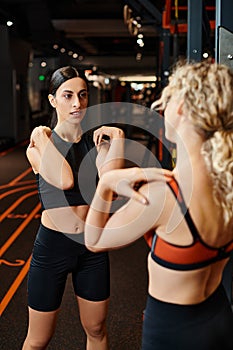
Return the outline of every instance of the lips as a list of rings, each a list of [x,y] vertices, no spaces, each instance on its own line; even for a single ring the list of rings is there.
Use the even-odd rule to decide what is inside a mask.
[[[74,111],[70,113],[72,116],[77,116],[78,117],[82,115],[82,111]]]

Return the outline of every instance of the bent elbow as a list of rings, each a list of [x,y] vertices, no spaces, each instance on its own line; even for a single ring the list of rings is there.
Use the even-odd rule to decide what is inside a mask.
[[[60,185],[60,189],[63,190],[68,190],[73,188],[74,186],[74,179],[72,178],[68,178],[64,180],[63,180]]]
[[[72,170],[70,167],[64,167],[66,168],[62,169],[60,177],[60,188],[63,190],[68,190],[73,188],[74,186],[74,178]]]
[[[90,251],[96,253],[101,251],[103,250],[94,246],[88,245],[86,245],[86,248]]]

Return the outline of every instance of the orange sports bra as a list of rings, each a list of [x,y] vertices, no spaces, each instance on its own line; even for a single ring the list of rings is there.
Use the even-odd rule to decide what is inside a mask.
[[[229,257],[233,249],[233,240],[224,246],[219,248],[214,248],[207,245],[202,239],[193,221],[186,205],[180,188],[176,180],[174,178],[167,183],[176,198],[188,226],[193,237],[193,243],[187,246],[180,246],[166,242],[154,232],[149,232],[143,236],[151,248],[151,256],[154,261],[160,265],[173,270],[193,270],[205,267],[215,262]]]

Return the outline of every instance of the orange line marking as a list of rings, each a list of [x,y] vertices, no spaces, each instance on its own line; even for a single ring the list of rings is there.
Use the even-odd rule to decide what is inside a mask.
[[[28,272],[30,264],[31,259],[31,255],[29,258],[22,269],[21,268],[20,272],[3,298],[0,304],[0,317],[13,297],[17,290],[20,285]]]
[[[19,198],[9,207],[0,215],[0,222],[2,222],[11,212],[12,211],[22,202],[27,198],[34,195],[35,194],[39,193],[38,192],[37,190],[30,192],[26,194],[25,194]]]
[[[33,180],[28,180],[17,182],[16,186],[17,184],[17,186],[21,186],[29,184],[35,184],[35,180],[31,179]],[[8,188],[14,186],[14,183],[13,185],[11,184],[3,184],[5,185],[0,185],[0,189],[3,189]]]
[[[32,185],[30,185],[26,186],[13,189],[3,193],[3,194],[0,195],[0,200],[4,198],[5,197],[6,197],[11,194],[22,191],[28,189],[37,187],[36,186],[36,184]]]
[[[3,265],[12,266],[19,266],[24,265],[25,261],[24,260],[16,259],[15,262],[11,262],[5,259],[0,259],[0,265],[5,264]]]
[[[0,249],[0,257],[2,256],[11,245],[22,232],[24,229],[34,217],[36,213],[40,210],[41,205],[42,204],[38,203],[28,216],[19,226],[9,238]]]
[[[10,180],[9,185],[13,185],[16,184],[20,180],[32,171],[32,168],[30,167],[27,169],[22,173],[11,181]]]
[[[28,144],[29,144],[29,140],[25,140],[16,145],[12,147],[7,149],[4,151],[0,152],[0,157],[3,156],[4,156],[18,148],[22,146],[24,146]]]

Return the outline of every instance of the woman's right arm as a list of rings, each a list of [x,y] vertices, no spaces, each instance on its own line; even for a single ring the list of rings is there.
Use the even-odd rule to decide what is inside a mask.
[[[88,212],[85,224],[85,243],[89,250],[96,251],[115,249],[129,244],[136,240],[150,230],[155,228],[158,223],[158,219],[161,215],[164,206],[166,195],[165,177],[171,177],[172,173],[164,169],[149,168],[145,169],[135,168],[122,169],[110,170],[101,176],[95,194]],[[112,198],[113,192],[130,199],[122,207],[110,215],[112,202]],[[135,190],[136,184],[142,184],[139,190]]]
[[[30,143],[26,151],[27,157],[33,169],[34,173],[38,173],[49,183],[59,188],[64,190],[73,187],[73,176],[71,168],[67,161],[54,145],[51,139],[51,129],[47,127],[43,126],[39,126],[32,131],[30,139]]]

